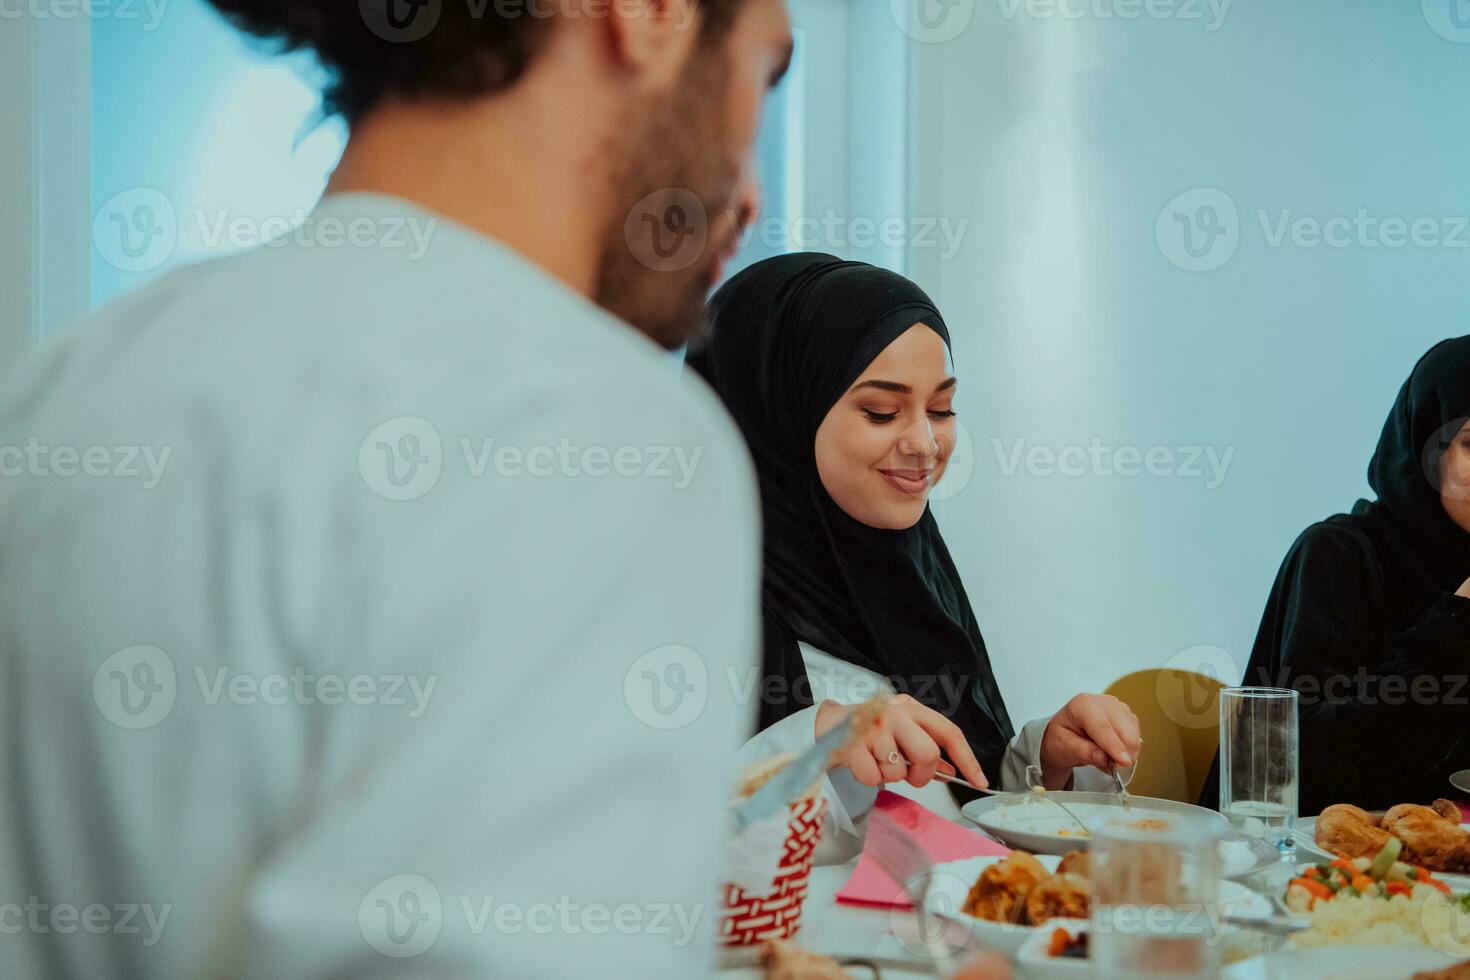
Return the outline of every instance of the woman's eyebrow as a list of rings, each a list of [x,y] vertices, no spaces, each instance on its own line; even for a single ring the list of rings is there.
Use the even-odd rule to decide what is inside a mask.
[[[876,379],[861,382],[853,387],[850,391],[855,392],[862,389],[869,388],[901,394],[912,394],[912,387],[902,383]],[[937,386],[935,390],[936,393],[955,387],[957,383],[957,378],[952,376]]]

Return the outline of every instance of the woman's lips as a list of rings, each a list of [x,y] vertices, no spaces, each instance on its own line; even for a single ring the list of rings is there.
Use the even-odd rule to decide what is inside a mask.
[[[918,495],[927,493],[931,487],[932,470],[919,470],[886,469],[878,471],[896,488],[905,494]]]

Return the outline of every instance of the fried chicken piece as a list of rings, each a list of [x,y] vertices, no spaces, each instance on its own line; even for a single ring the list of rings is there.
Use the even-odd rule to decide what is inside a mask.
[[[1470,980],[1470,961],[1466,961],[1441,970],[1420,972],[1413,975],[1412,980]]]
[[[1449,800],[1441,798],[1434,801],[1431,805],[1431,809],[1453,823],[1458,825],[1465,821],[1460,806]]]
[[[1437,872],[1456,872],[1470,870],[1470,833],[1460,827],[1458,808],[1453,819],[1447,818],[1438,808],[1409,804],[1401,804],[1390,809],[1384,816],[1382,823],[1383,830],[1402,840],[1404,846],[1399,860]]]
[[[1023,851],[1013,851],[1008,857],[985,868],[969,892],[962,911],[977,918],[991,921],[1018,924],[1024,922],[1026,898],[1039,883],[1051,875],[1033,855]]]
[[[850,975],[833,959],[810,951],[794,943],[782,941],[771,941],[760,950],[759,963],[766,971],[766,980],[850,980]]]
[[[1057,874],[1076,874],[1086,878],[1091,878],[1091,867],[1090,852],[1079,850],[1070,852],[1061,859],[1057,869]]]
[[[1034,926],[1042,925],[1056,918],[1085,918],[1089,916],[1092,890],[1091,883],[1087,878],[1075,873],[1060,873],[1043,881],[1031,891],[1026,900],[1027,921]]]
[[[1321,848],[1337,856],[1350,859],[1360,857],[1373,857],[1387,844],[1390,834],[1380,826],[1380,821],[1368,812],[1350,804],[1336,804],[1326,808],[1317,819],[1315,826],[1315,841]]]

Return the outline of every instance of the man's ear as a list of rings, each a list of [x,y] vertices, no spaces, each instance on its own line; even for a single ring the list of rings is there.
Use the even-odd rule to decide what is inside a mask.
[[[651,88],[666,88],[680,77],[698,41],[702,25],[702,19],[696,0],[599,0],[606,8],[610,51],[618,66]]]

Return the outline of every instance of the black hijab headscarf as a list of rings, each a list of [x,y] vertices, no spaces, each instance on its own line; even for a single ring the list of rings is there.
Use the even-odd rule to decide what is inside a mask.
[[[908,530],[879,530],[856,521],[834,503],[820,482],[813,449],[817,430],[829,411],[883,349],[918,322],[928,325],[949,345],[946,324],[929,298],[914,283],[885,270],[823,254],[795,254],[763,261],[734,276],[712,299],[710,334],[689,351],[688,363],[714,387],[737,422],[753,454],[760,485],[764,530],[763,620],[764,646],[760,729],[813,703],[797,641],[888,678],[896,689],[945,714],[962,729],[985,771],[994,775],[1013,732],[976,619],[930,509]]]
[[[1438,480],[1440,459],[1470,414],[1470,336],[1441,342],[1421,358],[1403,387],[1387,421],[1369,472],[1370,483],[1378,498],[1376,502],[1360,501],[1352,513],[1374,544],[1387,571],[1414,582],[1425,596],[1456,591],[1470,574],[1470,533],[1459,527],[1444,509]]]

